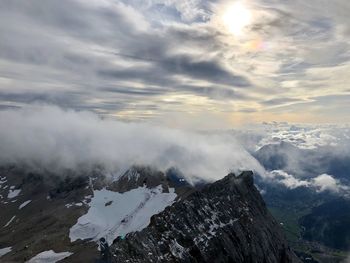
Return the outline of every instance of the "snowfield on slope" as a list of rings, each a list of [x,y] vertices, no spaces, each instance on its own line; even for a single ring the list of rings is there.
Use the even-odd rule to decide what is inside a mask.
[[[48,250],[50,251],[45,251],[40,253],[28,261],[26,262],[29,263],[55,263],[63,259],[68,257],[74,253],[69,252],[65,252],[57,253],[52,250]]]
[[[28,200],[24,202],[19,206],[18,210],[19,209],[20,210],[21,209],[28,205],[31,201],[32,200]]]
[[[77,223],[70,229],[69,235],[71,242],[80,239],[91,239],[98,241],[101,237],[105,237],[108,243],[112,243],[115,238],[126,235],[128,233],[143,230],[150,222],[151,216],[160,212],[173,203],[177,195],[171,187],[168,193],[164,193],[161,185],[152,189],[141,187],[122,193],[114,192],[106,189],[98,190],[94,190],[94,196],[89,204],[90,208],[86,214],[79,218]]]
[[[21,190],[22,189],[14,189],[14,185],[13,187],[12,185],[8,193],[8,199],[12,199],[16,197],[20,194]]]
[[[1,257],[6,254],[10,252],[11,252],[12,248],[13,247],[6,247],[4,248],[0,248],[0,257]]]

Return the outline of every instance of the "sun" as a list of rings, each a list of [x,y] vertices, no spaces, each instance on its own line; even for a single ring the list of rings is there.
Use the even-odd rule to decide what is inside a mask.
[[[229,8],[225,11],[222,18],[223,20],[224,25],[226,26],[228,31],[236,36],[242,35],[243,31],[243,29],[251,23],[252,17],[252,13],[244,4],[240,2],[237,2],[227,7]]]

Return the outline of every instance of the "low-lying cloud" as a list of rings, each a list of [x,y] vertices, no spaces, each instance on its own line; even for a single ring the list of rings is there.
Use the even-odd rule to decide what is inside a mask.
[[[92,168],[96,165],[100,165],[113,172],[123,171],[133,165],[150,165],[162,170],[172,167],[177,167],[188,177],[195,176],[210,180],[218,179],[226,175],[230,170],[251,169],[263,174],[264,170],[252,156],[231,137],[223,135],[206,135],[197,133],[152,126],[144,123],[128,123],[107,119],[103,119],[91,112],[79,112],[71,110],[63,110],[54,106],[35,106],[25,109],[8,109],[0,112],[1,127],[0,132],[0,164],[23,164],[33,167],[45,169],[54,172],[59,172],[63,169],[79,170]]]
[[[350,189],[348,186],[343,185],[340,181],[336,179],[332,176],[327,174],[322,174],[310,179],[301,179],[296,177],[281,170],[274,170],[269,174],[270,178],[269,179],[276,183],[278,183],[290,189],[294,189],[300,187],[307,187],[313,189],[318,193],[325,192],[330,192],[336,194],[344,194],[349,193]]]
[[[56,106],[44,105],[33,105],[25,109],[17,108],[11,108],[0,111],[0,165],[13,164],[24,165],[31,168],[44,170],[65,175],[64,171],[69,170],[82,172],[90,171],[97,166],[101,166],[108,172],[119,174],[134,165],[142,165],[151,166],[164,171],[169,168],[176,167],[190,180],[203,179],[210,181],[220,179],[230,171],[253,170],[262,177],[265,182],[276,183],[291,189],[306,187],[313,189],[317,192],[329,192],[340,194],[349,193],[350,189],[343,181],[341,174],[328,173],[324,170],[320,171],[311,167],[304,169],[310,170],[310,175],[302,176],[285,169],[270,169],[266,166],[261,165],[252,155],[252,148],[270,134],[259,133],[253,141],[249,135],[247,141],[239,134],[246,134],[242,131],[238,134],[229,132],[217,133],[201,133],[167,128],[144,123],[123,122],[111,119],[104,119],[94,113],[86,111],[64,110]],[[298,148],[284,147],[294,157],[293,151]],[[334,154],[334,150],[326,155]]]

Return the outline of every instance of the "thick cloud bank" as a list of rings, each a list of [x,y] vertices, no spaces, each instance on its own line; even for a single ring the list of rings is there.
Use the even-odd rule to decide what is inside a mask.
[[[350,190],[350,128],[348,124],[337,125],[331,124],[320,125],[304,124],[294,124],[273,122],[254,126],[244,131],[241,130],[235,131],[235,136],[240,142],[264,167],[267,171],[265,174],[264,181],[269,183],[282,185],[289,189],[293,189],[301,187],[307,187],[319,193],[324,192],[330,192],[336,194],[349,196]]]
[[[300,187],[308,187],[313,189],[317,192],[324,192],[326,191],[341,195],[349,193],[350,188],[346,185],[342,185],[340,181],[336,179],[332,176],[327,174],[322,174],[310,179],[301,179],[296,177],[281,170],[274,170],[269,173],[269,179],[276,183],[281,184],[290,189],[294,189]]]
[[[1,164],[18,163],[43,168],[53,171],[59,171],[63,169],[84,169],[98,165],[102,165],[111,171],[121,171],[133,165],[151,165],[163,170],[172,167],[177,167],[188,176],[198,176],[205,179],[219,179],[232,169],[251,169],[263,173],[263,169],[257,161],[242,147],[230,137],[214,135],[206,135],[157,127],[139,123],[127,123],[103,119],[92,113],[63,110],[52,106],[36,106],[25,109],[11,109],[0,112],[0,160]]]

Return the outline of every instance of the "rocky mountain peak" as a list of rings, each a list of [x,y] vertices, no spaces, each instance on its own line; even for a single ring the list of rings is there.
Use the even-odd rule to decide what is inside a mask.
[[[231,173],[222,179],[190,194],[180,202],[175,203],[160,213],[152,217],[150,225],[142,231],[128,234],[125,239],[116,239],[112,247],[114,262],[224,262],[299,262],[289,247],[278,224],[268,212],[260,195],[253,183],[253,173],[248,171],[237,176]]]

